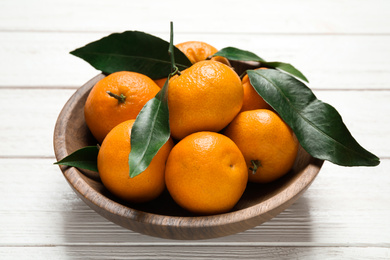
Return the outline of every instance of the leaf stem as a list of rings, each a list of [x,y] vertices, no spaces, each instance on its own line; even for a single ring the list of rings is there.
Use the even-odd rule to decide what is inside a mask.
[[[170,25],[170,41],[169,46],[168,53],[171,59],[171,70],[170,77],[174,76],[176,74],[181,74],[177,67],[175,63],[174,51],[173,36],[174,35],[173,30],[173,23],[171,20]]]

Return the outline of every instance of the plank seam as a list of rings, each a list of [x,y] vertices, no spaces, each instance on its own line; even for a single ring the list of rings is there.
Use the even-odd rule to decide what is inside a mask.
[[[72,89],[77,90],[82,85],[78,86],[1,86],[0,84],[0,90],[49,90],[53,90]],[[316,91],[364,91],[383,92],[390,91],[390,88],[372,88],[368,89],[356,88],[316,88],[310,87],[311,90]]]
[[[348,36],[390,36],[390,32],[377,33],[365,32],[354,33],[348,32],[285,32],[244,32],[240,31],[232,32],[217,32],[209,31],[211,32],[197,31],[190,31],[192,32],[184,31],[176,31],[175,34],[194,34],[217,35],[233,35],[231,34],[240,35],[252,35],[283,36]],[[105,33],[110,34],[118,31],[95,30],[55,30],[41,29],[43,30],[36,29],[32,30],[26,29],[9,29],[1,28],[0,33],[73,33],[88,34]],[[148,31],[148,33],[153,34],[169,34],[169,31]],[[120,31],[124,30],[119,30]]]
[[[136,243],[69,243],[47,244],[0,244],[0,248],[3,247],[32,247],[30,248],[37,247],[152,247],[221,247],[231,246],[242,247],[274,247],[295,248],[299,247],[303,248],[307,247],[336,248],[347,248],[345,247],[354,248],[390,248],[390,243],[340,243],[336,244],[328,243],[323,243],[313,244],[305,242],[297,242],[293,243],[285,242],[238,242],[183,242],[184,243],[176,242],[138,242]]]

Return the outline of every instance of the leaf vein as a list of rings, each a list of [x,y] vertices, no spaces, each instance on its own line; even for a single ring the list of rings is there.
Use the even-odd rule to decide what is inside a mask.
[[[325,132],[320,129],[312,122],[306,117],[297,109],[292,104],[290,100],[278,86],[273,83],[270,79],[263,75],[261,75],[263,78],[267,80],[270,84],[274,86],[277,90],[285,99],[291,108],[304,120],[314,129],[321,133],[326,137],[329,139],[333,140],[336,143],[343,147],[349,151],[359,155],[359,156],[364,157],[366,157],[364,155],[352,149],[330,136]],[[316,100],[312,100],[311,102],[310,100],[310,104],[311,104]]]
[[[85,51],[81,53],[92,55],[96,55],[96,56],[100,55],[111,56],[120,57],[135,58],[139,58],[140,56],[128,55],[113,53],[95,52],[89,52]],[[159,59],[149,57],[141,56],[141,57],[148,61],[152,61],[159,62],[165,64],[169,64],[170,66],[170,61]],[[188,68],[188,66],[183,64],[180,64],[180,63],[176,65],[178,65],[185,68]]]
[[[154,127],[156,123],[156,118],[157,118],[159,113],[155,113],[154,118],[153,116],[152,124],[150,128],[153,131],[150,131],[148,136],[147,138],[146,147],[149,147],[149,145],[151,142],[153,134]],[[147,149],[144,149],[140,157],[138,158],[141,158],[137,161],[140,162],[142,162],[145,157]],[[161,108],[162,103],[160,100],[157,107],[157,111],[160,111],[160,106]],[[137,168],[141,167],[140,166],[140,165],[141,164],[137,163]]]

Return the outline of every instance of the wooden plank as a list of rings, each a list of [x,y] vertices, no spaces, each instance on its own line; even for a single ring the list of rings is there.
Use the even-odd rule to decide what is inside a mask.
[[[2,113],[0,113],[0,136],[6,140],[0,147],[0,156],[30,156],[35,157],[40,156],[49,157],[54,157],[53,143],[52,138],[56,119],[65,103],[75,91],[67,89],[62,90],[54,89],[48,89],[44,90],[40,89],[31,90],[25,89],[0,89],[0,93],[4,94],[0,107]]]
[[[370,247],[365,248],[353,247],[300,247],[296,248],[284,247],[275,247],[247,246],[235,245],[233,246],[213,246],[209,247],[189,246],[178,246],[174,247],[166,246],[135,246],[131,247],[123,246],[77,246],[45,247],[41,248],[31,247],[4,247],[0,248],[0,257],[4,260],[24,259],[28,256],[28,259],[97,259],[157,259],[238,259],[265,259],[270,260],[293,259],[327,259],[331,260],[342,259],[389,259],[390,253],[390,248]]]
[[[390,129],[390,122],[387,118],[386,114],[390,113],[390,92],[388,91],[315,91],[317,98],[335,107],[342,117],[344,122],[354,137],[362,146],[378,156],[387,157],[389,156],[390,149],[386,148],[385,144],[389,137]]]
[[[263,58],[270,61],[281,61],[291,63],[303,72],[310,81],[310,87],[317,89],[389,89],[388,84],[390,80],[390,53],[388,47],[390,43],[390,35],[374,36],[359,35],[351,36],[317,35],[286,35],[232,34],[211,34],[177,33],[175,37],[175,43],[191,40],[198,40],[205,41],[219,48],[231,46],[254,52]],[[100,72],[86,62],[69,54],[70,51],[109,34],[109,33],[37,33],[0,32],[0,55],[5,62],[0,63],[0,87],[51,87],[55,86],[78,87]],[[157,36],[168,40],[168,33],[159,33]],[[138,29],[136,26],[131,29]]]
[[[150,0],[138,1],[96,1],[88,0],[81,3],[77,0],[65,1],[52,1],[44,0],[28,1],[2,0],[0,7],[0,30],[7,31],[78,31],[82,32],[91,31],[119,31],[136,28],[140,30],[164,32],[169,32],[169,21],[175,21],[177,31],[184,32],[219,33],[275,33],[282,34],[286,33],[303,34],[310,33],[341,34],[345,33],[354,34],[385,34],[390,32],[388,27],[389,17],[389,2],[385,0],[366,1],[362,0],[352,2],[347,0],[334,0],[323,2],[302,0],[296,1],[281,0],[275,1],[259,1],[253,0],[242,3],[230,0],[226,1],[215,1],[199,0],[196,4],[190,5],[178,4],[174,1],[155,2]],[[130,24],[134,28],[129,28]]]
[[[0,114],[0,137],[2,141],[0,148],[0,156],[4,157],[11,156],[35,156],[52,157],[54,153],[52,141],[54,126],[61,109],[76,89],[0,89],[0,95],[2,98],[0,105],[0,110],[5,112]],[[386,119],[390,113],[390,91],[366,91],[363,96],[360,91],[335,91],[316,91],[318,98],[332,105],[340,112],[347,126],[354,136],[362,146],[379,156],[384,157],[390,157],[390,146],[384,144],[390,130],[390,122]]]
[[[67,184],[58,167],[53,165],[53,159],[0,159],[0,195],[2,199],[0,205],[0,233],[5,235],[0,236],[0,247],[43,247],[52,245],[61,246],[92,246],[97,245],[134,247],[138,246],[179,245],[192,245],[205,247],[222,245],[231,246],[237,245],[254,247],[261,246],[288,246],[293,247],[338,246],[379,247],[390,248],[390,209],[388,205],[390,198],[390,176],[388,172],[390,160],[386,159],[377,167],[340,167],[326,162],[312,185],[297,202],[273,219],[257,227],[238,234],[216,239],[192,241],[178,241],[155,238],[143,235],[127,230],[108,221],[90,209],[76,195]]]

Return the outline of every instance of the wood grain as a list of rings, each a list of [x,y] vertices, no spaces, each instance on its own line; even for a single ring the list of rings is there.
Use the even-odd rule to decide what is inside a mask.
[[[346,259],[376,259],[389,260],[390,248],[372,247],[356,248],[324,247],[302,247],[298,248],[290,247],[263,247],[254,245],[249,247],[241,244],[225,246],[219,245],[215,246],[195,247],[189,245],[185,246],[176,246],[172,247],[169,245],[162,246],[160,245],[154,246],[152,251],[149,247],[143,246],[124,247],[116,246],[98,246],[94,247],[78,246],[67,246],[38,248],[32,247],[19,248],[11,247],[6,247],[0,248],[0,257],[4,260],[20,259],[27,255],[32,256],[30,259],[81,259],[89,258],[94,259],[157,259],[227,259],[261,259],[265,258],[270,260],[293,259],[311,260],[314,259],[327,259],[331,260]]]

